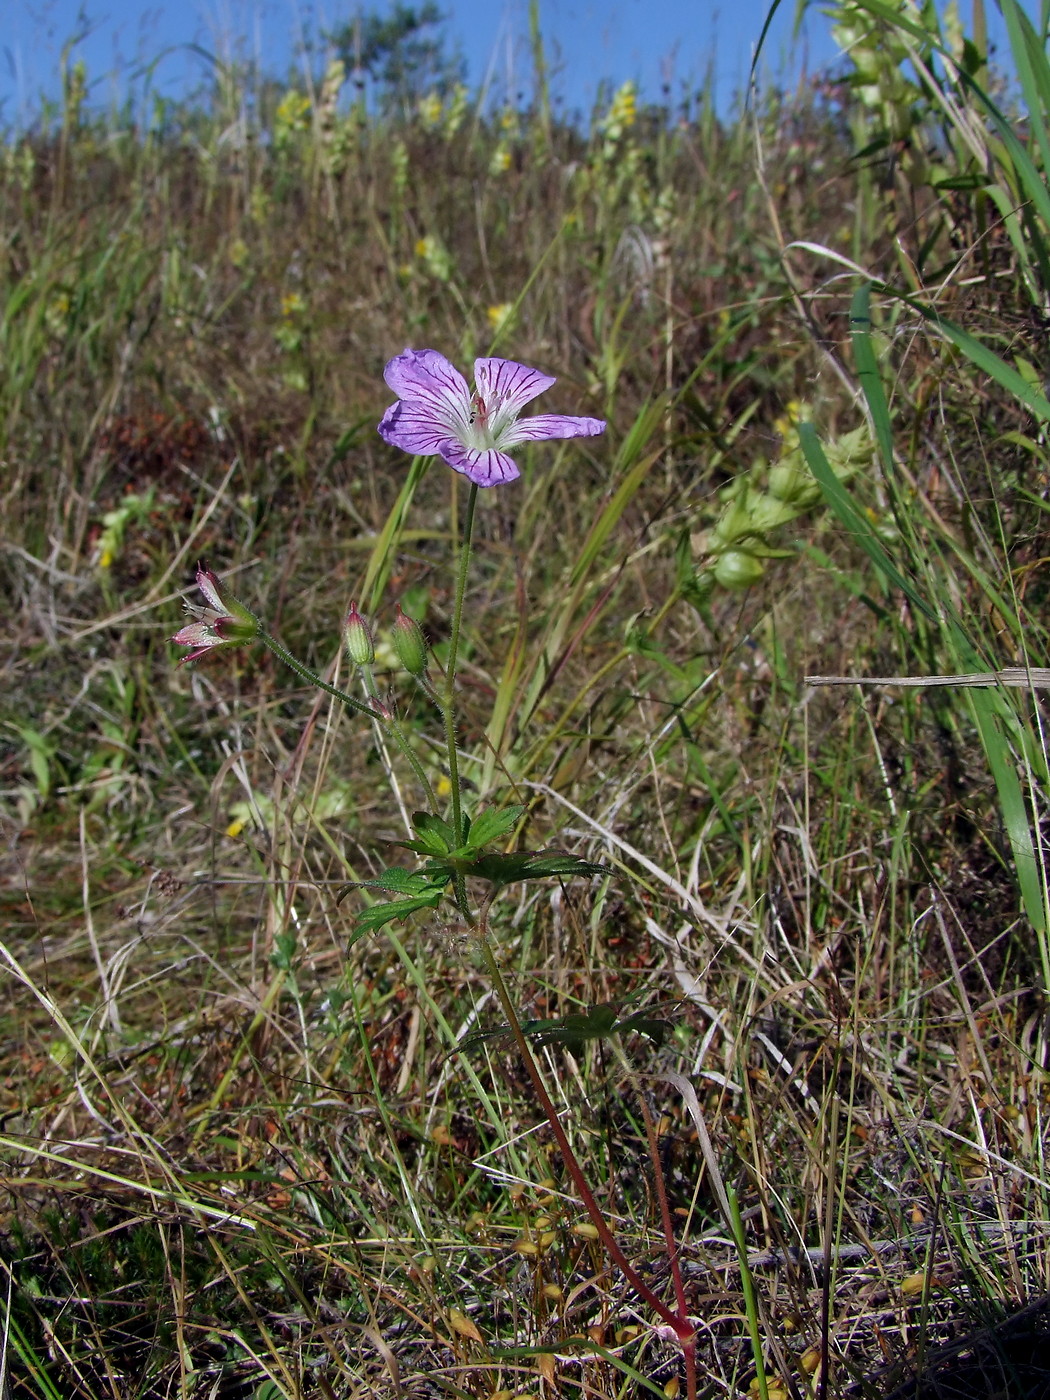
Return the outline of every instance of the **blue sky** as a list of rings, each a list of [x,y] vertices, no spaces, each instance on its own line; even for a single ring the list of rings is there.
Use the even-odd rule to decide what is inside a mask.
[[[104,105],[123,96],[135,69],[158,58],[153,80],[156,90],[177,97],[207,74],[205,63],[186,46],[259,56],[266,70],[282,76],[292,69],[301,35],[337,26],[362,9],[388,9],[386,0],[152,0],[0,0],[5,16],[0,32],[0,124],[22,126],[38,109],[41,95],[56,96],[62,46],[75,34],[87,32],[73,52],[87,63],[93,103]],[[710,62],[715,72],[720,104],[727,104],[744,83],[770,0],[569,0],[540,0],[541,21],[554,74],[553,87],[569,109],[590,110],[602,81],[638,80],[644,97],[660,101],[662,84],[669,81],[676,97],[684,85],[699,86]],[[439,0],[450,41],[466,58],[472,87],[488,79],[497,94],[529,89],[527,34],[528,0]],[[788,73],[828,63],[835,55],[828,21],[814,4],[806,19],[801,43],[791,52],[795,0],[783,0],[764,56],[768,72]]]

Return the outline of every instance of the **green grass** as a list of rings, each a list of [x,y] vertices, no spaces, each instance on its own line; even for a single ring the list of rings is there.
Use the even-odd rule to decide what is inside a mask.
[[[494,1031],[504,1020],[475,946],[454,921],[423,914],[348,946],[364,896],[337,891],[399,860],[405,825],[375,735],[252,650],[177,670],[171,637],[203,556],[311,667],[348,683],[338,633],[351,597],[387,628],[401,600],[442,655],[454,606],[451,561],[467,493],[438,462],[413,472],[373,431],[389,400],[382,365],[406,345],[433,345],[461,364],[491,349],[558,375],[549,410],[607,416],[605,437],[523,451],[521,482],[480,496],[460,658],[460,736],[468,808],[510,792],[529,806],[527,840],[609,865],[613,877],[508,892],[492,911],[496,951],[523,1020],[551,1020],[606,1003],[669,1021],[668,1038],[537,1048],[551,1097],[616,1237],[649,1286],[673,1300],[647,1112],[698,1337],[700,1394],[879,1395],[949,1340],[1048,1291],[1045,715],[1040,691],[806,687],[805,675],[930,676],[1046,662],[1047,459],[1043,380],[1047,67],[1027,20],[1009,5],[1020,94],[997,93],[976,58],[962,79],[943,66],[949,40],[898,24],[899,66],[885,44],[880,106],[860,84],[769,92],[751,112],[718,120],[703,99],[681,124],[645,107],[617,139],[519,112],[515,130],[469,107],[456,131],[423,115],[300,125],[271,142],[279,93],[264,91],[251,140],[232,139],[236,80],[144,132],[69,104],[54,129],[7,138],[0,154],[0,534],[4,610],[0,743],[3,766],[0,1289],[7,1382],[14,1397],[672,1395],[686,1374],[586,1227],[521,1065]],[[394,672],[384,673],[419,761],[438,779],[430,709]]]

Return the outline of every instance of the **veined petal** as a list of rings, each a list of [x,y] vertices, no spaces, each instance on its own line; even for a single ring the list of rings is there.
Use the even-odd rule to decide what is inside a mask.
[[[213,610],[220,613],[226,610],[218,588],[219,581],[216,575],[202,564],[198,564],[196,581],[208,604]]]
[[[455,439],[449,438],[438,451],[445,462],[480,487],[488,487],[512,481],[521,475],[514,460],[498,449],[479,449],[466,447]]]
[[[510,447],[522,442],[549,439],[563,439],[586,436],[595,436],[605,431],[606,421],[592,418],[557,415],[537,415],[514,422],[499,434],[498,442],[501,448]]]
[[[179,666],[194,662],[215,651],[238,645],[237,641],[223,638],[210,622],[194,622],[186,625],[170,639],[176,645],[192,648],[188,654],[179,659]]]
[[[186,625],[169,639],[176,645],[207,649],[212,648],[220,644],[222,639],[215,631],[211,624],[203,622],[195,622]]]
[[[539,371],[519,363],[498,358],[480,358],[475,361],[475,380],[477,391],[487,407],[490,428],[495,436],[528,403],[555,383],[555,378],[543,374]]]
[[[388,443],[414,455],[424,456],[439,453],[450,435],[450,425],[438,417],[430,406],[417,402],[399,401],[387,409],[378,427],[379,434]]]
[[[407,349],[389,361],[384,372],[386,383],[399,398],[430,409],[435,419],[454,429],[470,426],[471,396],[465,379],[443,355],[432,349],[417,350]]]

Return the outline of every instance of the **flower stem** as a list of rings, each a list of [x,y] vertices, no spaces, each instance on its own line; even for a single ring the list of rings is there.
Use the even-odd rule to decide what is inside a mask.
[[[637,1295],[655,1311],[664,1323],[673,1329],[683,1346],[690,1345],[695,1331],[684,1313],[677,1313],[665,1304],[643,1281],[630,1263],[613,1235],[589,1186],[544,1084],[537,1064],[523,1032],[505,981],[500,970],[487,936],[487,919],[482,918],[478,932],[484,961],[538,1100],[553,1132],[567,1170],[594,1226],[608,1253]]]
[[[411,767],[424,792],[430,810],[436,811],[437,797],[418,757],[409,744],[401,725],[395,717],[385,721],[385,728],[392,736]],[[377,714],[373,717],[379,723],[384,723]]]
[[[261,630],[259,638],[268,649],[303,680],[338,699],[349,708],[362,714],[385,729],[393,738],[409,764],[424,793],[426,800],[432,809],[436,809],[437,800],[431,784],[418,757],[412,749],[398,721],[383,714],[358,700],[341,689],[328,683],[298,660],[267,632]],[[370,671],[365,683],[370,695],[377,695]]]
[[[339,688],[327,682],[309,668],[295,658],[276,638],[264,631],[260,631],[259,640],[281,661],[305,682],[318,688],[338,699],[349,708],[357,711],[373,719],[378,718],[371,708]]]
[[[458,759],[456,747],[455,714],[455,679],[467,577],[470,559],[472,530],[478,490],[478,486],[472,481],[468,497],[462,539],[459,550],[458,573],[442,707],[444,721],[452,802],[452,824],[457,845],[463,844],[464,839]]]
[[[665,1239],[665,1245],[672,1276],[679,1315],[684,1319],[688,1317],[688,1305],[664,1175],[656,1127],[644,1092],[639,1091],[638,1096],[642,1111]],[[687,1400],[696,1400],[697,1392],[696,1361],[696,1342],[694,1336],[682,1342],[685,1361]]]

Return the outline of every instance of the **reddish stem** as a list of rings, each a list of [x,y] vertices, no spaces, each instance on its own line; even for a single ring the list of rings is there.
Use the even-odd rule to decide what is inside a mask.
[[[695,1334],[684,1309],[679,1314],[666,1305],[644,1282],[627,1259],[606,1222],[589,1186],[562,1126],[557,1111],[544,1086],[540,1072],[523,1032],[482,923],[479,932],[483,955],[524,1064],[541,1107],[552,1129],[567,1170],[607,1252],[639,1297],[650,1306],[673,1331],[684,1349],[693,1343]]]

